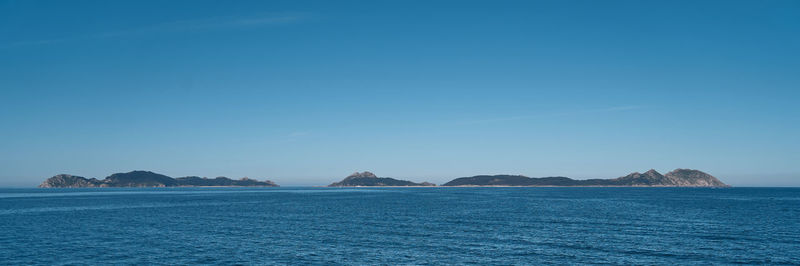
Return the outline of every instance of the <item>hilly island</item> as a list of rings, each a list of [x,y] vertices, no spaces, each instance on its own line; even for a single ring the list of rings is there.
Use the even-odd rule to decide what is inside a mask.
[[[728,185],[722,182],[715,177],[698,170],[686,169],[677,169],[663,175],[652,169],[644,173],[635,172],[622,177],[611,179],[594,179],[578,180],[565,177],[551,177],[533,178],[520,175],[482,175],[458,178],[441,185],[449,187],[476,186],[520,186],[524,187],[547,186],[559,187],[580,186],[620,186],[643,187],[728,187]],[[428,182],[417,183],[409,181],[377,176],[370,172],[356,172],[343,180],[329,185],[329,187],[366,187],[389,186],[436,186]]]
[[[356,172],[347,177],[341,181],[330,184],[328,187],[349,187],[372,186],[436,186],[435,184],[427,182],[417,183],[409,181],[385,177],[378,177],[374,174],[368,171],[362,173]]]
[[[652,169],[644,173],[635,172],[618,178],[608,179],[595,179],[577,180],[566,177],[551,177],[533,178],[520,175],[483,175],[458,178],[444,184],[441,186],[555,186],[559,187],[580,186],[618,186],[641,187],[730,187],[715,177],[698,170],[686,169],[676,169],[664,175]]]
[[[147,171],[132,171],[127,173],[116,173],[109,176],[102,180],[66,174],[60,174],[47,179],[38,187],[47,188],[73,188],[96,187],[212,187],[224,186],[235,187],[245,186],[250,187],[275,187],[279,186],[270,180],[262,181],[246,178],[235,180],[224,177],[219,177],[211,179],[193,176],[174,178],[164,175]]]
[[[594,187],[729,187],[714,176],[698,170],[686,169],[677,169],[663,175],[652,169],[643,173],[635,172],[621,177],[610,179],[589,179],[579,180],[561,176],[536,178],[519,175],[481,175],[457,178],[441,185],[445,187],[484,187],[503,186],[526,187],[577,187],[581,186]],[[164,175],[148,171],[134,171],[126,173],[115,173],[102,180],[66,174],[60,174],[47,179],[38,187],[49,188],[119,187],[276,187],[279,186],[270,180],[262,181],[246,178],[235,180],[224,177],[210,178],[193,176],[174,178]],[[332,183],[327,187],[434,187],[437,185],[429,182],[415,182],[387,177],[379,177],[369,171],[353,173],[340,181]]]

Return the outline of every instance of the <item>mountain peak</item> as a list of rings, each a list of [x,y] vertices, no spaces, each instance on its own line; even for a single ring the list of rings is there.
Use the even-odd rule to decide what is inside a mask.
[[[677,185],[685,185],[690,184],[696,186],[726,187],[729,187],[729,185],[725,184],[715,177],[699,170],[678,168],[666,174],[665,177],[670,180]]]
[[[347,177],[348,178],[377,178],[377,176],[371,172],[367,171],[363,171],[365,172],[355,172]]]
[[[659,172],[654,169],[651,169],[644,173],[646,175],[654,175],[658,176],[656,175],[662,175]]]
[[[329,187],[347,187],[370,186],[434,186],[436,185],[431,183],[425,182],[421,183],[417,183],[405,180],[400,180],[392,178],[386,177],[378,177],[374,174],[368,171],[362,172],[356,172],[348,176],[340,182],[336,182],[329,185]]]

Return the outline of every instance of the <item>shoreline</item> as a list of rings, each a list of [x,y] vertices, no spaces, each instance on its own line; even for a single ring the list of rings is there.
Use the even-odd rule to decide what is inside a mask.
[[[636,188],[731,188],[734,186],[549,186],[545,185],[539,186],[523,186],[501,185],[462,185],[458,186],[336,186],[332,187],[328,186],[171,186],[167,187],[161,186],[148,186],[114,187],[34,187],[41,189],[78,188],[162,188],[300,188],[304,187],[309,188],[629,188],[627,187]]]
[[[727,187],[719,186],[550,186],[546,185],[538,186],[523,186],[501,185],[461,185],[459,186],[337,186],[333,187],[325,186],[314,186],[312,187],[331,188],[508,188],[521,187],[525,188],[548,187],[562,188],[579,187],[618,187],[622,188],[626,187],[649,188],[729,188],[732,186],[725,186]]]

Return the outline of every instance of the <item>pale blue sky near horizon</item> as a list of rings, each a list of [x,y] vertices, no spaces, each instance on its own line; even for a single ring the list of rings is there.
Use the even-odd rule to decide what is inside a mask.
[[[378,175],[442,184],[454,178],[482,174],[521,174],[534,177],[611,178],[652,168],[664,173],[676,168],[701,169],[734,186],[800,186],[800,1],[226,1],[0,1],[0,186],[33,186],[59,172],[101,179],[117,171],[148,170],[169,175],[269,179],[283,185],[326,185],[356,171],[370,170]]]

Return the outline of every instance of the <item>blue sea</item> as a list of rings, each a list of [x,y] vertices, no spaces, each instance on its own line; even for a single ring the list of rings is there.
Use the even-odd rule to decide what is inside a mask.
[[[750,264],[800,264],[800,188],[361,188],[101,188],[97,189],[0,189],[0,264],[11,265],[47,264],[349,264]]]

